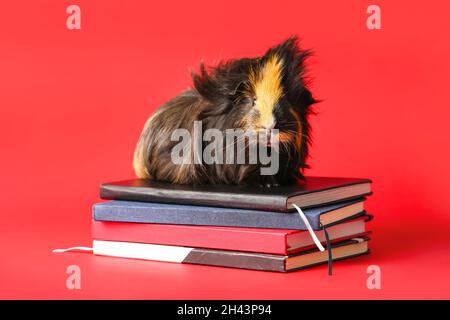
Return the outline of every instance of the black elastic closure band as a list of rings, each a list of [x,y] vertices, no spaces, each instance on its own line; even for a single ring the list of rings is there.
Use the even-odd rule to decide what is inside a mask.
[[[332,273],[332,257],[331,244],[330,242],[328,233],[325,226],[322,225],[322,229],[323,229],[326,240],[326,248],[328,255],[328,273],[331,277]]]

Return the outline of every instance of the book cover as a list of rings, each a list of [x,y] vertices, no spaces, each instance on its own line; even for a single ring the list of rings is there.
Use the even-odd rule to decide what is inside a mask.
[[[211,206],[287,212],[296,210],[292,207],[294,203],[302,208],[306,208],[331,203],[363,196],[371,193],[370,186],[371,181],[367,179],[324,177],[307,177],[305,181],[299,181],[295,184],[270,188],[264,188],[256,186],[218,185],[200,185],[196,186],[186,185],[179,185],[149,180],[136,179],[102,184],[100,188],[100,198],[107,199],[152,202]]]
[[[94,254],[107,256],[158,261],[216,266],[239,268],[258,270],[282,272],[287,272],[301,269],[321,264],[328,261],[328,252],[315,249],[291,255],[278,255],[259,253],[198,248],[160,245],[128,242],[105,241],[101,240],[93,240],[93,250]],[[331,251],[334,261],[356,256],[368,253],[367,238],[354,238],[346,241],[333,244]]]
[[[93,205],[93,219],[97,221],[108,221],[165,224],[198,225],[258,228],[285,229],[306,230],[306,226],[297,212],[289,213],[231,208],[155,203],[128,201],[109,201]],[[363,202],[364,198],[352,200],[303,210],[312,228],[318,231],[321,227],[321,223],[325,225],[341,221],[364,214]]]
[[[270,229],[202,226],[162,224],[133,223],[125,222],[106,222],[92,220],[92,238],[96,240],[104,240],[126,242],[133,242],[168,245],[218,249],[222,250],[243,251],[279,254],[285,255],[313,248],[315,245],[308,232],[304,231],[284,229]],[[327,230],[331,243],[337,242],[354,237],[359,237],[366,234],[365,222],[366,217],[360,217],[329,227]],[[324,230],[316,231],[317,238],[325,245],[325,240]]]

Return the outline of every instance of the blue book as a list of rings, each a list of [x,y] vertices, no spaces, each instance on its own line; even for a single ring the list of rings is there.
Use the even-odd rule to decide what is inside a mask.
[[[106,221],[163,224],[195,225],[241,227],[306,230],[306,227],[298,212],[279,212],[217,207],[186,205],[144,202],[124,201],[115,200],[93,205],[93,219],[97,221]],[[302,210],[314,230],[319,230],[323,226],[335,224],[364,214],[363,198],[326,205]]]

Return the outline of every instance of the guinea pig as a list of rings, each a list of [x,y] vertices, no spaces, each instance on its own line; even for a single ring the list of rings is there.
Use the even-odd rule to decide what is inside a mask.
[[[280,44],[269,49],[263,56],[252,58],[244,58],[221,62],[214,67],[206,68],[202,62],[198,73],[192,73],[193,87],[183,92],[157,109],[146,122],[134,152],[133,167],[138,178],[164,181],[179,184],[253,184],[268,187],[292,183],[299,179],[304,179],[303,170],[308,167],[306,163],[310,141],[310,126],[308,119],[311,112],[311,105],[316,102],[311,93],[306,87],[305,72],[305,62],[312,52],[298,48],[298,37],[291,37]],[[266,133],[270,138],[266,144],[272,152],[277,152],[279,157],[279,169],[275,174],[265,175],[260,174],[261,163],[245,163],[241,164],[219,163],[208,164],[192,161],[174,163],[172,156],[173,149],[179,141],[171,139],[173,132],[179,128],[194,135],[194,125],[197,121],[202,123],[202,132],[213,128],[223,132],[229,129],[253,130]],[[271,145],[272,131],[276,133],[277,148]],[[193,151],[190,144],[183,152]],[[204,140],[199,148],[205,148]]]

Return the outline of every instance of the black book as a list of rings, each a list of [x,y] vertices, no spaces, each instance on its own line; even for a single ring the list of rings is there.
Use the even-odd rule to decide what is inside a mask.
[[[371,193],[371,181],[366,179],[329,177],[308,177],[304,180],[291,185],[268,188],[253,186],[217,185],[180,185],[149,180],[136,179],[102,184],[100,188],[100,196],[104,199],[180,204],[249,209],[271,211],[286,212],[295,211],[294,204],[302,208],[314,207],[362,197]]]

